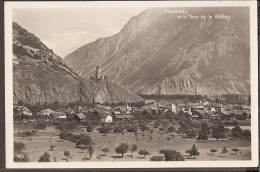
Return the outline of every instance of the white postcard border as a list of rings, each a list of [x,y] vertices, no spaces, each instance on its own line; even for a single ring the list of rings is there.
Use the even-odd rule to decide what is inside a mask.
[[[177,168],[186,167],[190,168],[195,167],[258,167],[258,96],[258,53],[257,30],[257,1],[199,1],[148,1],[127,1],[121,2],[117,1],[110,2],[106,1],[92,2],[75,2],[5,2],[5,109],[6,115],[5,113],[6,139],[5,137],[6,145],[6,167],[9,168],[162,168],[175,167]],[[251,72],[251,101],[252,105],[251,108],[252,118],[251,131],[252,135],[251,144],[251,150],[252,160],[223,161],[182,161],[160,162],[151,161],[143,162],[144,161],[133,162],[59,162],[39,163],[35,162],[21,163],[13,162],[13,90],[12,59],[12,9],[15,8],[84,8],[88,7],[92,8],[133,7],[138,7],[147,6],[147,2],[150,7],[242,7],[246,6],[250,7],[250,52],[251,64],[250,68]]]

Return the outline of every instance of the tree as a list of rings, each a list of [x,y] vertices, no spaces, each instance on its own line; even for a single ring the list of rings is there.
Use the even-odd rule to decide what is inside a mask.
[[[21,152],[22,149],[25,149],[25,144],[21,142],[14,142],[14,151],[17,152]]]
[[[208,140],[208,137],[210,133],[210,129],[209,125],[206,121],[202,121],[201,124],[201,129],[199,131],[199,136],[196,138],[199,140]]]
[[[194,160],[196,156],[199,156],[199,154],[198,150],[194,144],[191,149],[185,151],[185,152],[190,154],[190,156],[194,156]]]
[[[85,135],[81,135],[76,144],[76,145],[81,147],[83,153],[84,148],[85,150],[86,148],[86,147],[94,144],[94,142],[90,136]],[[83,145],[84,147],[85,148],[82,147]]]
[[[162,156],[154,156],[150,158],[150,161],[163,161],[164,157]]]
[[[45,129],[47,126],[47,122],[45,121],[46,120],[40,119],[36,122],[35,127],[37,129]]]
[[[209,151],[213,153],[214,156],[214,153],[218,151],[217,149],[212,149]]]
[[[162,126],[161,128],[160,126],[159,131],[164,132],[165,130]]]
[[[90,125],[88,125],[87,128],[87,132],[91,133],[93,130],[92,126]]]
[[[127,127],[127,132],[136,132],[137,130],[137,126],[133,125],[131,125]]]
[[[222,149],[222,154],[229,152],[228,151],[226,147],[224,145]]]
[[[218,123],[212,127],[212,134],[214,138],[219,139],[220,139],[221,137],[222,141],[225,136],[225,129],[224,125],[220,122],[216,122]]]
[[[247,129],[245,130],[243,130],[243,136],[247,138],[247,139],[251,138],[251,131]]]
[[[52,152],[53,150],[56,146],[55,145],[51,145],[50,147]]]
[[[109,150],[108,148],[103,148],[102,151],[103,152],[106,154],[110,151]]]
[[[103,133],[109,133],[111,129],[111,128],[107,126],[104,126],[98,130],[100,131],[98,132]]]
[[[74,120],[67,125],[67,129],[70,131],[73,131],[77,129],[78,123]]]
[[[241,128],[237,125],[233,128],[232,127],[232,131],[230,132],[232,132],[232,136],[236,138],[238,138],[242,136],[243,132]]]
[[[64,123],[59,123],[59,124],[56,128],[60,130],[60,132],[63,132],[67,130],[67,126],[69,126],[67,124],[63,122]]]
[[[149,129],[146,125],[142,124],[140,126],[141,131],[143,131],[143,132],[147,130],[149,130]]]
[[[115,152],[119,154],[119,153],[122,154],[122,158],[123,156],[126,152],[127,152],[129,147],[127,143],[121,143],[120,145],[115,148]]]
[[[159,152],[160,154],[164,154],[165,158],[165,161],[184,161],[184,157],[180,154],[182,153],[175,151],[177,150],[171,150],[168,149],[164,150],[160,150]]]
[[[131,154],[132,152],[131,157],[133,157],[133,153],[137,150],[137,145],[133,144],[130,148]]]
[[[89,144],[88,148],[88,152],[91,160],[92,155],[94,151],[94,149],[91,144],[90,146]]]
[[[124,130],[122,126],[120,125],[116,125],[114,128],[114,132],[117,133],[122,133]]]
[[[238,148],[233,148],[232,151],[235,152],[236,155],[239,150]]]
[[[141,150],[139,150],[138,154],[140,155],[144,155],[143,156],[144,159],[146,155],[150,155],[150,153],[145,149]]]
[[[174,126],[170,126],[167,131],[170,132],[174,132],[175,131],[175,127]]]
[[[66,156],[67,157],[66,161],[68,162],[68,158],[70,156],[70,152],[68,151],[64,151],[64,156]]]
[[[186,137],[192,138],[196,137],[197,133],[193,128],[189,127],[185,132],[185,134],[188,136]]]
[[[18,103],[19,106],[23,106],[24,104],[22,100],[19,100]]]
[[[14,142],[14,162],[29,162],[29,158],[28,158],[27,154],[23,153],[22,150],[25,149],[25,144],[21,142]]]
[[[67,138],[68,134],[66,131],[62,131],[59,136],[59,137],[62,141]]]
[[[30,136],[34,134],[30,131],[26,131],[24,132],[28,139],[29,139]]]
[[[45,152],[40,158],[38,161],[39,162],[50,162],[51,161],[50,158],[50,154],[47,152]]]

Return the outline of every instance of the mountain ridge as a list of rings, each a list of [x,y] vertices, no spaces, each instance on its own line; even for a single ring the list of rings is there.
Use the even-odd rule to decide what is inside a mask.
[[[13,85],[14,103],[17,104],[19,100],[29,104],[46,103],[52,103],[56,101],[63,103],[67,103],[80,101],[85,102],[94,102],[92,101],[103,103],[107,101],[115,103],[122,101],[130,102],[141,101],[142,98],[113,83],[106,80],[96,81],[89,79],[83,79],[70,69],[59,56],[57,56],[54,52],[41,42],[39,38],[14,22],[13,25]],[[90,85],[96,85],[93,87]],[[99,94],[101,90],[102,94]]]
[[[119,33],[107,38],[103,38],[83,46],[65,57],[64,61],[69,66],[77,73],[83,77],[87,78],[92,75],[94,70],[93,65],[96,64],[102,65],[102,69],[109,77],[112,81],[127,88],[135,93],[144,94],[195,94],[195,85],[199,94],[209,94],[213,93],[222,94],[246,94],[250,93],[250,77],[249,73],[250,63],[250,46],[249,35],[247,32],[249,25],[243,21],[249,18],[249,14],[248,9],[243,8],[239,9],[229,8],[201,8],[199,12],[194,8],[170,8],[173,9],[186,9],[188,13],[195,16],[200,14],[209,15],[221,14],[223,11],[227,11],[227,15],[232,16],[231,20],[219,19],[201,19],[195,20],[193,19],[181,20],[177,18],[177,14],[170,14],[165,12],[166,8],[151,8],[136,16],[131,18]]]

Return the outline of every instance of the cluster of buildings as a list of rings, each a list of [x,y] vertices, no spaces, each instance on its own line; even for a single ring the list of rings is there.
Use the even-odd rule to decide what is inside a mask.
[[[141,107],[132,107],[127,104],[126,106],[117,106],[113,107],[97,104],[93,107],[78,107],[74,109],[69,108],[67,109],[59,109],[55,110],[49,109],[44,109],[40,111],[37,115],[48,117],[55,119],[65,119],[70,118],[78,121],[82,121],[86,120],[88,115],[93,115],[98,117],[101,122],[107,123],[111,123],[115,121],[134,118],[133,113],[137,113],[139,112],[141,116],[143,111],[145,111],[148,113],[154,113],[155,112],[160,115],[167,112],[171,112],[182,115],[183,114],[190,115],[191,119],[203,120],[204,119],[212,119],[230,120],[234,119],[241,120],[251,120],[251,107],[246,105],[226,105],[206,102],[202,103],[201,102],[197,103],[181,104],[183,103],[175,104],[173,103],[161,105],[153,101],[146,100],[145,105]],[[22,106],[16,106],[16,115],[24,114],[25,115],[32,116],[32,112],[26,107]]]
[[[189,114],[192,119],[196,119],[200,120],[205,119],[215,119],[217,118],[223,120],[230,120],[234,119],[241,120],[247,120],[251,119],[251,106],[245,105],[226,105],[214,103],[205,102],[182,104],[183,103],[175,104],[170,104],[162,106],[153,106],[157,104],[156,102],[149,102],[150,106],[152,110],[156,110],[159,114],[159,112],[163,112],[170,111],[175,113],[176,114],[182,112],[186,114]]]

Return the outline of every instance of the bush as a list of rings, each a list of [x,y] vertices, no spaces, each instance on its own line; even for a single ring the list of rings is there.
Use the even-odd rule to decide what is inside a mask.
[[[226,147],[224,146],[222,149],[222,154],[229,152],[228,151]]]
[[[47,122],[45,121],[46,120],[40,119],[36,122],[35,127],[37,129],[45,129],[47,126]]]
[[[150,153],[145,149],[141,150],[137,153],[140,155],[144,155],[143,156],[144,159],[146,155],[150,155]]]
[[[50,147],[52,152],[53,150],[56,146],[55,145],[51,145]]]
[[[25,144],[21,142],[14,142],[14,150],[15,152],[19,152],[23,149],[25,149]]]
[[[164,157],[162,156],[154,156],[150,158],[150,161],[163,161]]]
[[[174,132],[175,131],[175,127],[174,126],[170,126],[167,131],[170,132]]]
[[[238,148],[233,148],[232,151],[235,152],[236,155],[239,150]]]
[[[64,131],[62,131],[59,136],[59,137],[62,141],[68,137],[68,132]]]
[[[245,130],[243,130],[243,136],[247,138],[248,139],[252,138],[251,137],[251,131],[247,129]]]
[[[111,130],[111,128],[107,126],[104,126],[100,128],[99,131],[101,133],[109,133]]]
[[[159,153],[164,154],[165,158],[165,161],[184,161],[184,158],[179,151],[178,153],[176,150],[172,150],[166,149],[168,150],[160,150]]]
[[[127,132],[136,132],[137,131],[137,127],[133,125],[132,125],[128,127],[127,128]]]
[[[150,127],[145,126],[147,125],[141,124],[140,127],[141,131],[143,131],[143,132],[150,129],[148,128]]]
[[[50,162],[50,154],[47,152],[45,152],[40,158],[38,161],[39,162]]]
[[[120,133],[124,131],[123,127],[119,125],[116,125],[114,128],[114,132],[116,133]]]
[[[239,122],[237,120],[233,120],[231,121],[226,121],[225,120],[224,125],[239,125]]]
[[[103,148],[102,151],[103,152],[106,154],[110,151],[109,150],[108,148]]]
[[[29,158],[28,158],[27,154],[23,153],[22,150],[26,148],[25,147],[24,143],[20,142],[14,142],[14,162],[29,162]]]
[[[242,136],[243,132],[241,128],[237,125],[237,127],[236,125],[233,129],[232,127],[232,136],[236,138],[240,138]]]

